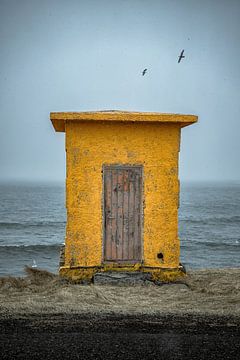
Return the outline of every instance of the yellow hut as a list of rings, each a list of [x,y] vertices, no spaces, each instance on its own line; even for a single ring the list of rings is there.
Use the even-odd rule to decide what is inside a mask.
[[[182,275],[181,267],[179,263],[180,251],[180,242],[178,236],[178,218],[179,196],[178,161],[179,156],[181,128],[197,121],[197,116],[190,115],[115,111],[99,111],[97,112],[52,112],[50,117],[55,130],[66,133],[66,198],[67,218],[64,261],[60,267],[60,275],[74,279],[91,279],[96,272],[109,271],[139,271],[152,273],[152,278],[173,280]]]

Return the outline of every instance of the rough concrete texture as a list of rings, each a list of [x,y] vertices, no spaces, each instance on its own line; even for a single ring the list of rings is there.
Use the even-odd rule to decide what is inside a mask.
[[[178,180],[178,157],[180,129],[178,125],[154,124],[132,124],[126,123],[112,124],[66,123],[67,172],[67,212],[68,216],[67,220],[65,266],[100,266],[102,262],[103,234],[102,193],[102,164],[143,164],[144,198],[144,212],[143,251],[144,265],[154,267],[178,267],[179,261],[180,245],[177,232],[178,200],[179,185]],[[164,262],[156,257],[160,251],[164,256]]]
[[[178,236],[178,209],[179,197],[178,158],[180,147],[180,137],[181,127],[196,122],[197,118],[193,116],[166,114],[98,112],[96,113],[68,113],[52,114],[51,117],[56,131],[66,131],[67,178],[66,183],[66,196],[67,218],[65,260],[65,274],[67,269],[88,268],[102,266],[104,262],[103,254],[104,238],[103,209],[103,184],[102,175],[103,165],[143,165],[143,203],[142,258],[141,267],[177,269],[179,265],[180,243]],[[160,258],[158,254],[164,255]]]

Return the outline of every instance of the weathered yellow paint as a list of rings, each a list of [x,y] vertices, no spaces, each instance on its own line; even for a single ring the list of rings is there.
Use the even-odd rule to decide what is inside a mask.
[[[125,269],[116,264],[109,265],[103,264],[102,252],[103,248],[103,211],[102,207],[103,193],[102,166],[111,164],[143,165],[143,197],[144,201],[143,220],[143,256],[142,263],[133,266],[129,265],[126,271],[151,271],[154,278],[162,278],[175,279],[180,275],[179,267],[180,245],[178,234],[178,207],[179,197],[178,158],[180,146],[180,137],[181,127],[188,125],[197,121],[197,117],[192,115],[116,112],[112,112],[80,113],[51,113],[51,119],[56,131],[66,131],[66,146],[67,168],[66,191],[67,223],[65,245],[65,265],[60,272],[63,276],[74,278],[88,278],[93,275],[96,269],[100,271]],[[164,256],[164,262],[156,256],[161,252]]]
[[[174,123],[178,123],[183,127],[191,124],[197,121],[197,117],[193,115],[174,114],[141,112],[115,111],[111,110],[109,111],[87,112],[52,112],[50,116],[51,116],[51,120],[56,131],[65,132],[65,127],[66,121],[70,122],[75,121],[92,121],[116,122],[120,121],[127,122],[125,121],[138,122],[151,122]]]

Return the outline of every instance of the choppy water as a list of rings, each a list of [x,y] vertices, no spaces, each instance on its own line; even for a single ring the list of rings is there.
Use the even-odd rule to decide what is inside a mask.
[[[52,185],[22,184],[0,184],[0,275],[22,275],[24,266],[31,265],[35,261],[39,268],[43,268],[57,273],[60,245],[64,242],[66,217],[64,205],[65,201],[64,186],[57,184]],[[189,268],[240,267],[240,184],[208,184],[202,183],[198,184],[190,183],[181,185],[181,205],[179,213],[179,231],[181,242],[181,261]]]

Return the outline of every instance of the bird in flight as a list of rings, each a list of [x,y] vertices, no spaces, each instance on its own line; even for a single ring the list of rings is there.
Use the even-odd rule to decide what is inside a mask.
[[[184,50],[182,50],[180,56],[179,55],[178,59],[179,57],[178,62],[179,64],[180,62],[183,58],[185,58],[184,54],[183,56]]]
[[[142,76],[144,76],[147,71],[146,67],[142,72]]]

